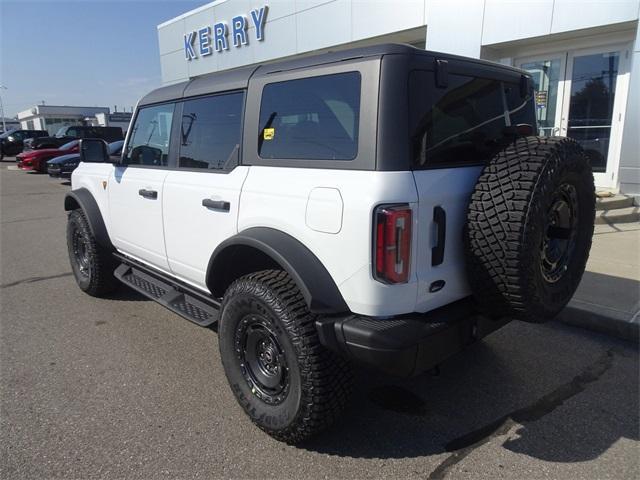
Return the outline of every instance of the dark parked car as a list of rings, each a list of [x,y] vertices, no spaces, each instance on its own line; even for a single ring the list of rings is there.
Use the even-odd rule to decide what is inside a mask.
[[[10,156],[16,155],[23,151],[24,140],[32,138],[36,138],[45,137],[49,133],[43,130],[28,130],[19,129],[15,130],[11,130],[0,135],[0,159],[4,157],[5,155]]]
[[[21,170],[30,171],[37,171],[43,173],[47,173],[47,161],[53,158],[78,152],[79,150],[79,140],[74,140],[63,145],[59,148],[51,149],[44,149],[28,151],[22,153],[17,156],[18,166]]]
[[[55,136],[48,136],[36,139],[30,143],[33,150],[45,148],[57,148],[64,144],[76,139],[87,138],[96,138],[104,140],[109,143],[124,139],[122,128],[118,127],[77,126],[67,126],[59,129]]]
[[[73,154],[63,155],[47,161],[48,171],[49,175],[53,177],[61,177],[70,176],[73,171],[78,165],[80,161],[80,153],[71,153]],[[113,142],[108,145],[109,156],[116,160],[120,157],[122,150],[124,139],[119,141]]]

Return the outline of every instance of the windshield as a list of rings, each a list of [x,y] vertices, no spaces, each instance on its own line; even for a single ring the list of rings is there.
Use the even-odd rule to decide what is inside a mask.
[[[58,138],[66,136],[66,133],[67,127],[62,127],[56,132],[55,137],[57,137]]]
[[[16,130],[14,129],[15,130],[10,130],[0,135],[0,138],[4,139],[13,134]]]
[[[74,140],[72,141],[67,143],[58,148],[61,150],[66,150],[75,147],[79,142],[79,140]]]
[[[119,141],[113,142],[108,145],[109,156],[110,155],[119,155],[121,152],[124,142],[123,140]]]

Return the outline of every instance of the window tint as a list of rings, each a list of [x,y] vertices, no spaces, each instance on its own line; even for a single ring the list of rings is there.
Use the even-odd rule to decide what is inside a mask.
[[[227,94],[184,101],[183,108],[179,163],[180,168],[230,169],[236,166],[241,139],[243,92]]]
[[[140,165],[163,166],[167,165],[170,137],[174,108],[174,103],[141,108],[138,112],[126,150],[122,161],[128,165]]]
[[[360,74],[355,72],[341,74],[329,75],[269,84],[264,87],[260,112],[259,140],[259,155],[263,158],[341,160],[351,160],[357,156],[360,106]]]
[[[410,76],[410,121],[413,162],[416,168],[435,166],[485,163],[501,148],[512,139],[505,130],[507,123],[505,110],[509,111],[510,124],[529,123],[535,128],[535,118],[531,97],[521,99],[519,83],[507,83],[492,79],[449,74],[447,88],[436,88],[434,73],[425,71],[413,71]]]
[[[77,128],[72,127],[67,129],[66,134],[67,136],[78,137],[80,134],[80,130]]]

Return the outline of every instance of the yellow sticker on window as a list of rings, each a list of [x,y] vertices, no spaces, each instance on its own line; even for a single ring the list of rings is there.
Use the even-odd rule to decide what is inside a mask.
[[[275,132],[275,128],[265,128],[263,132],[263,136],[264,140],[271,140],[274,138]]]

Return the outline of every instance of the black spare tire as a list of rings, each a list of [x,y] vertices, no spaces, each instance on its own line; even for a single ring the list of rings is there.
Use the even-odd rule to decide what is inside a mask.
[[[531,322],[542,322],[552,318],[564,308],[575,292],[583,275],[591,246],[595,211],[595,193],[592,171],[587,157],[577,142],[567,138],[523,137],[517,139],[494,157],[484,168],[477,182],[469,204],[465,236],[468,279],[473,293],[481,309],[489,315],[513,318]]]

